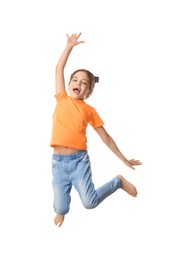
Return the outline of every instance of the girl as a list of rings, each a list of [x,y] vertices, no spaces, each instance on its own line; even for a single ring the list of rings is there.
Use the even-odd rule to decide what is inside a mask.
[[[72,186],[73,185],[77,191],[84,207],[90,209],[94,208],[100,204],[103,200],[120,188],[135,198],[137,195],[137,191],[134,185],[127,181],[123,176],[119,175],[115,176],[114,178],[97,189],[95,189],[92,179],[91,167],[89,157],[87,150],[87,145],[86,130],[88,123],[92,126],[103,141],[113,153],[129,167],[135,169],[134,167],[142,164],[139,160],[130,160],[126,159],[117,146],[115,142],[105,129],[103,121],[95,109],[84,101],[87,98],[92,94],[95,84],[99,82],[99,78],[94,76],[90,71],[83,69],[77,70],[71,75],[68,87],[70,95],[68,95],[65,89],[64,69],[70,54],[74,47],[85,42],[83,41],[79,41],[80,34],[73,34],[70,36],[67,35],[67,44],[60,58],[56,67],[56,98],[57,104],[53,116],[53,125],[52,136],[50,146],[53,147],[54,151],[52,158],[53,187],[54,195],[54,200],[53,204],[56,215],[53,222],[60,227],[64,220],[64,216],[68,213],[71,200],[70,194]]]

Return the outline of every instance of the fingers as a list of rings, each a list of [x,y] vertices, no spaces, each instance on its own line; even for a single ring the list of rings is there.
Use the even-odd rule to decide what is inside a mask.
[[[133,165],[141,165],[142,163],[138,160],[137,160],[132,159],[128,161]]]
[[[78,41],[78,40],[81,35],[81,33],[78,34],[74,33],[76,34],[72,34],[70,37],[67,33],[66,35],[67,37],[67,41],[70,45],[70,43],[74,46],[80,44],[80,43],[84,43],[84,41]]]
[[[81,35],[81,33],[78,34],[78,36],[76,32],[75,34],[73,34],[70,36],[67,34],[65,35],[68,37],[75,37],[77,40]]]
[[[135,170],[135,167],[133,166],[138,166],[143,164],[138,160],[131,159],[131,160],[126,161],[126,163],[125,164],[132,169]]]
[[[75,37],[78,39],[81,35],[81,34],[80,32],[77,36],[77,33],[71,35]]]
[[[73,34],[70,36],[67,34],[66,33],[67,38],[72,38],[70,37],[74,38],[78,39],[81,35],[83,33],[79,33],[78,36],[76,32],[75,34]]]
[[[79,35],[75,34],[75,37],[78,39],[81,35],[81,33],[77,34]],[[76,37],[76,35],[77,35],[77,36]]]

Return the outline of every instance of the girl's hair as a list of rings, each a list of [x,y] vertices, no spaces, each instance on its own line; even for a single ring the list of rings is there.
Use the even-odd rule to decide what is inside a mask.
[[[99,77],[95,76],[89,71],[85,69],[79,69],[75,71],[71,74],[69,83],[70,83],[72,79],[77,72],[85,72],[87,75],[90,81],[90,90],[89,95],[85,98],[88,98],[92,93],[94,89],[95,85],[95,83],[98,83],[99,81]]]

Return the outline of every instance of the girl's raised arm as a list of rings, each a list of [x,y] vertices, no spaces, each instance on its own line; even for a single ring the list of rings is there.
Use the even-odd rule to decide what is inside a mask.
[[[84,41],[78,41],[78,40],[81,35],[81,33],[77,34],[73,34],[70,36],[67,35],[67,43],[65,48],[57,64],[55,73],[56,91],[56,95],[57,95],[62,91],[65,89],[65,85],[64,70],[66,64],[68,59],[69,55],[71,52],[74,46],[75,46],[81,43],[84,43]]]

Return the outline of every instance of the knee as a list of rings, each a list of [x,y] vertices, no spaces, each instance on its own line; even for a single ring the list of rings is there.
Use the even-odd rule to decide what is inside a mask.
[[[98,206],[98,201],[96,200],[91,201],[89,200],[82,200],[82,205],[83,203],[84,208],[88,209],[92,209]]]
[[[84,208],[88,209],[92,209],[96,206],[91,205],[93,204],[87,203],[83,203]]]

